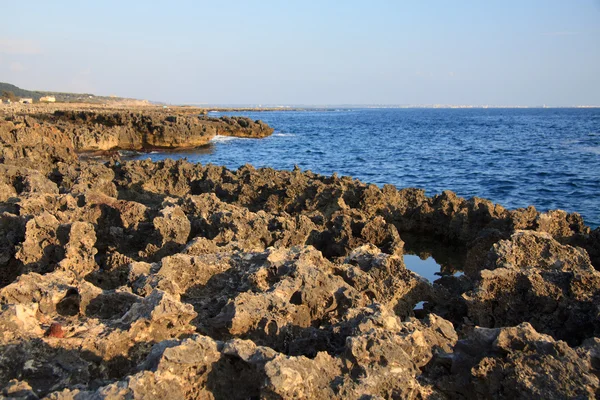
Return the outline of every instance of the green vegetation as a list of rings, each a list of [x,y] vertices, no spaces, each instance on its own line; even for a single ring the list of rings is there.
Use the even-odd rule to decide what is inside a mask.
[[[0,97],[4,100],[18,101],[21,98],[31,98],[37,103],[41,97],[48,96],[53,96],[56,98],[56,102],[75,102],[98,103],[103,103],[109,101],[122,100],[122,98],[102,96],[97,96],[87,93],[80,94],[76,93],[53,92],[45,91],[31,91],[23,89],[11,84],[0,82]],[[12,94],[13,97],[7,97]]]
[[[32,98],[35,100],[39,100],[39,98],[43,96],[38,92],[34,92],[22,89],[14,85],[0,82],[0,93],[2,93],[2,99],[14,101],[20,98]]]
[[[0,99],[7,101],[7,100],[13,102],[18,100],[18,97],[11,91],[3,90],[1,93]]]

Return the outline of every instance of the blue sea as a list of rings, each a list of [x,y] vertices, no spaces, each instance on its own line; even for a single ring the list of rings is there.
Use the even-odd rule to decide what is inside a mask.
[[[379,185],[392,184],[399,188],[410,187],[424,188],[429,196],[449,189],[466,198],[475,196],[489,199],[508,208],[535,206],[538,210],[561,209],[582,214],[587,224],[593,227],[600,226],[600,109],[343,109],[345,110],[209,113],[213,116],[242,115],[265,121],[275,129],[273,136],[263,139],[243,139],[217,136],[207,147],[191,151],[165,152],[137,155],[141,159],[185,158],[195,163],[223,165],[235,169],[247,163],[260,167],[291,169],[297,164],[301,169],[329,175],[335,172]]]

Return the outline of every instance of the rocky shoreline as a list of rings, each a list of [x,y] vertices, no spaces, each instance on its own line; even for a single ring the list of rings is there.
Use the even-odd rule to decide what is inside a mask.
[[[48,107],[33,107],[11,114],[5,120],[14,124],[3,129],[18,131],[21,125],[35,130],[44,129],[56,129],[72,142],[72,149],[77,152],[102,152],[118,150],[126,150],[147,151],[161,149],[188,149],[207,145],[211,139],[218,135],[251,138],[263,138],[273,134],[273,129],[261,121],[254,121],[245,117],[224,117],[216,118],[198,114],[198,110],[177,108],[165,110],[159,108],[121,109],[105,109],[93,108],[56,110]]]
[[[0,395],[9,398],[36,399],[217,398],[473,398],[595,398],[600,392],[600,229],[590,230],[579,215],[556,211],[541,213],[532,208],[509,210],[483,199],[463,199],[450,192],[428,198],[422,190],[371,186],[348,177],[322,176],[306,171],[279,171],[244,166],[236,171],[172,160],[123,162],[117,158],[105,163],[79,159],[78,151],[133,148],[197,146],[213,133],[262,138],[273,131],[262,123],[240,119],[219,120],[159,110],[59,111],[4,114],[0,120]],[[406,268],[403,259],[410,238],[459,251],[464,275],[447,275],[431,283]]]

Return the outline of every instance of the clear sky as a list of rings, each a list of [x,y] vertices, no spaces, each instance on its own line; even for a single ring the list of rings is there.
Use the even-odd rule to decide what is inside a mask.
[[[87,92],[177,103],[248,104],[381,104],[600,105],[600,0],[471,0],[271,1],[209,1],[99,0],[94,1],[0,0],[0,80],[28,89]]]

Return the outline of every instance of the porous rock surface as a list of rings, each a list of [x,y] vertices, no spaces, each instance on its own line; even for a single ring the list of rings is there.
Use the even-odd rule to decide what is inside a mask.
[[[278,171],[245,166],[235,171],[221,167],[196,165],[183,161],[92,162],[79,160],[76,153],[87,140],[81,126],[102,125],[96,138],[129,132],[116,116],[59,113],[47,118],[8,115],[0,129],[0,398],[90,399],[403,398],[594,398],[599,392],[600,356],[598,230],[591,231],[578,215],[557,211],[542,214],[531,208],[510,211],[483,199],[464,200],[449,192],[427,198],[422,190],[371,186],[347,177],[325,177],[306,171]],[[405,267],[406,238],[416,237],[459,249],[463,256],[464,276],[449,275],[431,283]]]
[[[67,109],[34,113],[24,116],[9,116],[8,120],[18,125],[24,122],[30,130],[53,129],[52,135],[56,135],[60,132],[60,140],[72,142],[69,148],[79,152],[87,152],[117,150],[139,150],[192,148],[206,145],[216,135],[256,138],[272,135],[273,129],[261,121],[254,121],[245,117],[223,117],[217,118],[191,114],[179,111],[166,111],[153,109],[149,111],[117,110],[96,110],[92,109],[80,110]],[[0,131],[16,132],[14,128],[9,126]],[[1,133],[0,138],[7,142],[3,137],[7,134]]]

